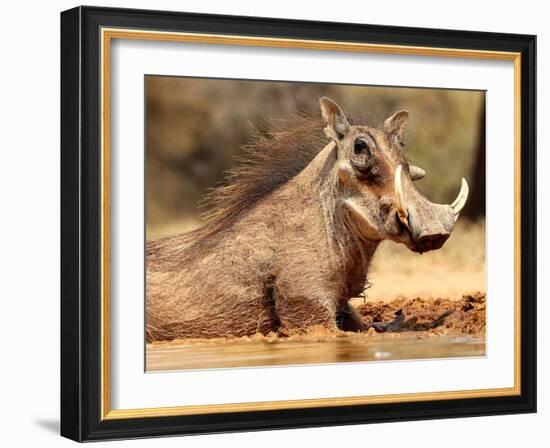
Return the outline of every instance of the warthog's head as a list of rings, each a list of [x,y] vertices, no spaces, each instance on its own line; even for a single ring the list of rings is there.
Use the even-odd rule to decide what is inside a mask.
[[[417,191],[413,182],[424,177],[425,173],[421,168],[409,164],[402,153],[402,137],[408,118],[408,112],[400,111],[388,118],[379,129],[366,126],[352,126],[343,111],[338,105],[328,98],[322,98],[320,102],[322,114],[326,124],[324,133],[336,143],[338,161],[337,172],[344,196],[343,205],[349,216],[353,231],[357,232],[364,238],[375,240],[390,239],[404,244],[412,250],[420,253],[440,248],[449,237],[460,212],[466,203],[468,192],[468,183],[463,178],[461,189],[455,201],[451,205],[434,204]]]

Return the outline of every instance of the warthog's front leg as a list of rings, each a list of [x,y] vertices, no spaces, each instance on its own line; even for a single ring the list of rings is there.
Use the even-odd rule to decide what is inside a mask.
[[[436,319],[431,322],[424,322],[418,323],[417,317],[413,317],[407,320],[402,310],[400,308],[395,314],[396,318],[389,322],[377,322],[367,323],[367,328],[374,328],[376,332],[393,332],[416,331],[426,331],[438,327],[444,323],[446,317],[453,313],[453,310],[447,310]]]
[[[364,321],[358,312],[350,304],[345,304],[340,310],[338,314],[337,321],[338,328],[344,331],[362,332],[367,331],[371,328],[380,333],[385,332],[423,331],[436,328],[444,323],[446,317],[452,314],[453,310],[449,310],[445,312],[432,322],[424,322],[418,323],[417,317],[406,319],[405,315],[401,309],[396,312],[393,320],[386,322],[373,322],[369,323]]]
[[[361,316],[353,306],[346,302],[339,310],[336,319],[336,323],[338,328],[343,331],[360,332],[368,330],[367,324],[363,320]]]
[[[394,332],[401,331],[406,323],[404,314],[402,310],[398,310],[395,314],[396,318],[391,321],[387,322],[378,322],[366,323],[366,329],[374,328],[376,332]]]

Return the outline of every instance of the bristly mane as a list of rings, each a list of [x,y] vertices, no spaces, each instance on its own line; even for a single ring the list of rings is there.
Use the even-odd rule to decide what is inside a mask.
[[[308,113],[301,113],[288,120],[270,121],[268,129],[265,133],[256,132],[249,143],[243,146],[244,154],[238,158],[236,167],[229,169],[226,173],[223,184],[209,192],[200,205],[207,209],[202,216],[206,223],[207,234],[212,234],[232,224],[237,218],[250,209],[260,200],[297,175],[309,164],[328,142],[323,132],[322,118]]]
[[[169,236],[147,242],[147,260],[152,264],[148,269],[154,269],[153,259],[157,262],[172,263],[188,262],[192,257],[199,256],[206,250],[205,245],[215,245],[221,232],[229,228],[241,217],[256,206],[258,202],[302,172],[323,149],[329,142],[323,131],[324,124],[322,118],[309,113],[302,112],[287,120],[268,121],[268,130],[264,133],[257,131],[243,148],[243,154],[237,159],[235,167],[226,171],[224,182],[209,192],[199,204],[207,210],[201,215],[207,224],[195,230],[175,236]],[[364,254],[364,248],[353,230],[348,229],[350,224],[346,216],[336,212],[335,201],[339,184],[333,177],[325,179],[319,191],[327,238],[340,254],[346,252],[351,244],[359,250],[359,258],[366,269],[366,264],[370,258]],[[169,243],[172,238],[179,238],[179,244]],[[353,261],[357,264],[357,256]]]

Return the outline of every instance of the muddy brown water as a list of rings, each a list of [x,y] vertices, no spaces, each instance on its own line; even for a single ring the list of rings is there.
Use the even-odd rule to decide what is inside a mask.
[[[147,371],[160,371],[215,368],[317,364],[345,362],[358,362],[390,360],[444,358],[485,356],[485,338],[469,336],[443,336],[435,338],[418,339],[414,334],[398,338],[337,338],[323,341],[285,340],[254,342],[249,341],[205,344],[190,344],[183,342],[175,342],[167,344],[150,344],[147,348]]]

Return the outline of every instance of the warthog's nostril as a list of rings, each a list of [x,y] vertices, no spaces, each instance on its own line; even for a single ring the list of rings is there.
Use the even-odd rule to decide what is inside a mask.
[[[417,250],[420,252],[426,252],[431,250],[435,250],[440,249],[451,234],[447,232],[442,232],[440,233],[421,233],[418,238],[416,242]]]

